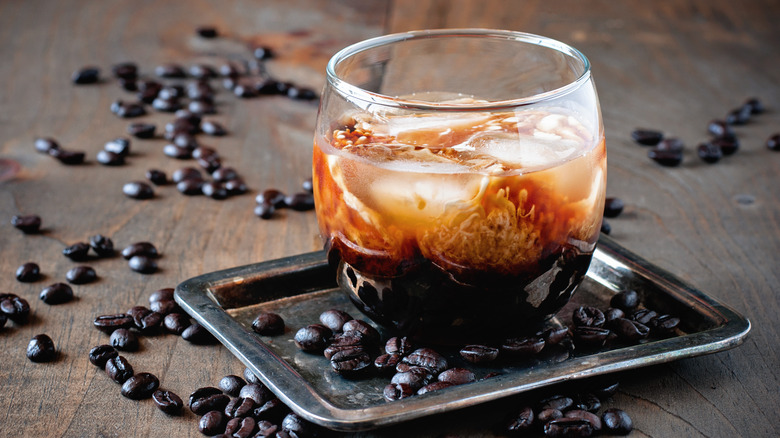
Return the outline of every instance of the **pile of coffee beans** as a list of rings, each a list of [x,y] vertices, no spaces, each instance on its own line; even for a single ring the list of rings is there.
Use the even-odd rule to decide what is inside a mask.
[[[709,122],[707,129],[712,137],[707,141],[700,143],[697,148],[697,154],[702,161],[711,164],[718,162],[722,157],[734,154],[739,149],[740,144],[733,126],[747,124],[753,116],[763,113],[765,109],[761,101],[756,98],[749,98],[740,106],[728,112],[724,119],[715,119]],[[684,142],[677,138],[664,138],[664,134],[660,130],[639,128],[631,133],[633,140],[640,145],[654,147],[648,151],[648,157],[663,166],[672,167],[680,165],[683,159]],[[768,139],[766,145],[770,150],[780,150],[772,140],[774,137],[780,138],[780,134],[775,134]]]

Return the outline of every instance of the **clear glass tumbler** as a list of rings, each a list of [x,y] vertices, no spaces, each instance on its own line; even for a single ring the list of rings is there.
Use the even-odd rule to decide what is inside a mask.
[[[546,37],[511,31],[476,29],[446,29],[392,34],[357,43],[338,52],[327,65],[327,82],[321,100],[313,147],[313,186],[319,227],[339,284],[357,306],[374,321],[402,333],[437,341],[512,335],[546,320],[566,304],[588,269],[602,221],[606,179],[606,155],[603,124],[588,59],[576,49]]]

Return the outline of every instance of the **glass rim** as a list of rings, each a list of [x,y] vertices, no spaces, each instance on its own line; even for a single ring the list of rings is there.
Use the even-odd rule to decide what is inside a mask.
[[[343,48],[331,57],[326,68],[327,80],[339,94],[373,104],[403,109],[443,111],[447,110],[460,111],[506,109],[534,104],[563,96],[573,91],[589,80],[591,75],[591,64],[587,57],[580,51],[569,45],[554,39],[534,34],[516,31],[479,28],[453,28],[410,31],[385,35],[368,39]],[[453,37],[470,38],[486,37],[499,40],[512,40],[552,49],[582,62],[583,71],[575,80],[555,89],[525,97],[467,104],[446,104],[394,97],[366,90],[340,78],[336,72],[337,65],[353,56],[370,49],[410,40],[416,40]]]

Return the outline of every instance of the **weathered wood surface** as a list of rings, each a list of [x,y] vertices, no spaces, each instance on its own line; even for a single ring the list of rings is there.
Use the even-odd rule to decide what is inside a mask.
[[[608,194],[626,200],[626,212],[612,222],[612,236],[629,248],[736,308],[750,318],[754,327],[746,343],[734,350],[627,373],[612,404],[627,410],[635,420],[634,436],[770,437],[780,435],[776,409],[780,402],[779,302],[780,194],[776,188],[780,154],[765,149],[764,141],[780,128],[780,1],[545,2],[400,0],[319,2],[314,0],[189,2],[119,1],[10,1],[0,2],[0,158],[20,164],[19,174],[0,181],[0,290],[28,298],[34,315],[28,325],[0,328],[0,436],[200,436],[193,413],[169,419],[149,402],[133,402],[120,396],[118,386],[86,360],[89,349],[108,340],[89,323],[95,316],[145,304],[149,293],[204,272],[319,249],[314,213],[282,212],[276,220],[261,221],[252,214],[256,191],[272,186],[293,193],[310,173],[310,151],[316,104],[275,97],[242,101],[223,91],[218,94],[219,114],[213,117],[228,126],[230,136],[204,139],[243,175],[254,192],[223,201],[181,196],[172,186],[158,188],[155,200],[133,201],[121,195],[122,183],[142,178],[149,167],[171,172],[184,164],[162,156],[162,140],[136,141],[127,165],[113,169],[96,164],[94,156],[106,141],[123,134],[127,123],[107,111],[112,100],[125,96],[112,79],[95,86],[72,86],[69,75],[83,65],[98,65],[108,78],[111,64],[132,59],[148,74],[160,62],[215,63],[229,57],[250,57],[252,43],[274,46],[279,56],[267,65],[273,76],[319,89],[324,82],[324,63],[341,47],[371,36],[420,28],[485,27],[519,30],[555,37],[582,50],[592,62],[606,127],[609,156]],[[167,388],[185,397],[198,386],[215,385],[224,374],[240,374],[244,367],[222,346],[195,347],[175,336],[143,337],[141,351],[126,354],[136,370],[155,373]],[[99,232],[111,237],[118,247],[140,240],[154,241],[162,253],[160,272],[147,276],[131,272],[120,257],[91,262],[100,277],[97,283],[75,287],[77,301],[59,306],[46,306],[36,298],[43,286],[61,280],[74,263],[59,254],[64,246]],[[754,95],[762,99],[769,111],[738,130],[742,150],[714,165],[706,165],[695,156],[695,145],[707,138],[706,124]],[[508,400],[383,431],[382,435],[491,435],[518,400]],[[630,131],[638,126],[662,129],[687,143],[684,165],[672,169],[656,166],[630,138]],[[32,139],[41,135],[57,138],[63,146],[87,151],[89,164],[69,168],[33,151]],[[54,364],[34,364],[25,357],[26,344],[33,335],[46,332],[53,338],[62,355]],[[11,215],[35,213],[43,217],[45,233],[27,237],[10,226]],[[45,278],[27,285],[14,280],[15,268],[27,260],[39,263]],[[216,25],[222,38],[204,41],[193,32],[197,25]],[[171,115],[153,114],[144,118],[161,126]]]

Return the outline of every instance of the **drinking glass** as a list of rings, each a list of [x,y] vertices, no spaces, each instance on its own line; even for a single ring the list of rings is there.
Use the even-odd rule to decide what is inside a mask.
[[[550,38],[512,31],[480,29],[421,30],[383,36],[354,44],[336,53],[327,65],[327,82],[321,98],[313,146],[313,184],[317,219],[326,250],[340,286],[360,309],[376,322],[399,333],[440,341],[516,334],[552,317],[570,298],[587,271],[599,234],[603,214],[606,178],[606,155],[603,124],[589,62],[578,50]]]

